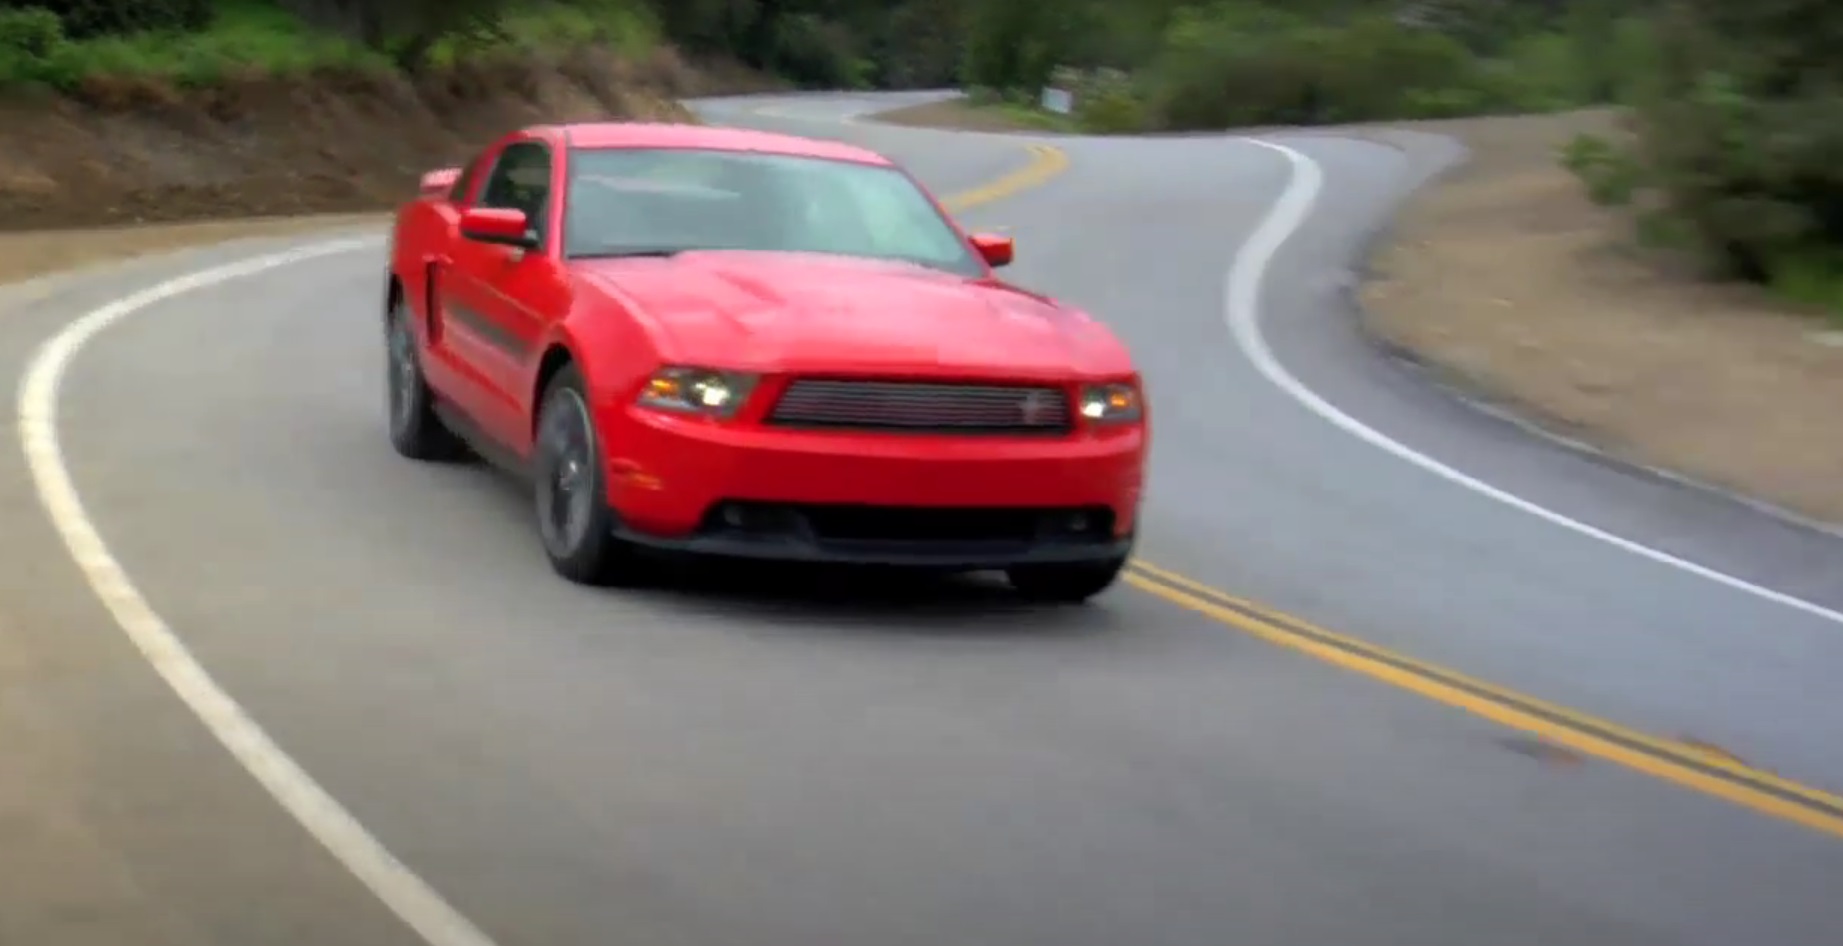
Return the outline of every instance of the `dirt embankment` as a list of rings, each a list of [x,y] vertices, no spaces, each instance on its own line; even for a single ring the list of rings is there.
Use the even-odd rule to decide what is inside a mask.
[[[689,119],[677,98],[729,89],[666,50],[640,62],[586,52],[560,61],[508,61],[420,79],[365,73],[232,80],[211,89],[178,90],[142,81],[96,81],[73,98],[17,97],[0,101],[0,232],[386,209],[406,196],[423,170],[455,162],[492,138],[523,123],[600,117]]]
[[[498,62],[420,79],[361,73],[283,79],[262,77],[234,79],[212,88],[179,90],[146,81],[93,82],[76,97],[0,97],[0,284],[74,266],[247,236],[299,232],[390,209],[411,194],[422,171],[458,162],[498,135],[529,123],[596,118],[691,120],[679,98],[762,89],[764,81],[734,69],[692,66],[667,49],[637,62],[588,51],[561,59]]]

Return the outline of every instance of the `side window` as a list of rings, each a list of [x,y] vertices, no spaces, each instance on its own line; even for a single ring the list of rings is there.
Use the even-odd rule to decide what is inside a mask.
[[[504,149],[487,179],[478,204],[482,207],[520,210],[526,214],[531,226],[542,238],[546,237],[551,181],[551,163],[549,149],[539,142],[514,142]]]

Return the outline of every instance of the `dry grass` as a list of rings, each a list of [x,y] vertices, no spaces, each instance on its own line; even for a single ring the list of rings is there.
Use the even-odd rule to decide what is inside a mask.
[[[1415,197],[1375,261],[1378,277],[1363,292],[1373,331],[1487,392],[1522,407],[1538,421],[1632,459],[1737,489],[1818,518],[1843,522],[1843,439],[1836,436],[1835,405],[1843,402],[1843,349],[1829,344],[1822,321],[1786,309],[1750,288],[1704,283],[1685,270],[1635,252],[1629,219],[1594,206],[1555,160],[1555,148],[1580,131],[1605,132],[1614,120],[1604,111],[1569,115],[1480,119],[1416,126],[1457,136],[1474,151],[1469,164]]]

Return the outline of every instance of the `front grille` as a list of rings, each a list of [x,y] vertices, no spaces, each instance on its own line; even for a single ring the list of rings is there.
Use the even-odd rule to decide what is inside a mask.
[[[769,415],[766,422],[777,426],[928,433],[1052,434],[1069,432],[1073,423],[1067,392],[1055,387],[925,382],[903,382],[803,379],[791,382]]]

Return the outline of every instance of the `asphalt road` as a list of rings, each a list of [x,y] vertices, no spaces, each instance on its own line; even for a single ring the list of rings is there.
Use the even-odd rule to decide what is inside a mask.
[[[396,459],[383,439],[378,311],[382,243],[370,243],[156,301],[89,341],[69,367],[59,404],[62,457],[91,521],[145,599],[228,695],[343,809],[292,800],[330,844],[320,847],[150,668],[184,663],[123,633],[67,558],[17,450],[1,460],[0,726],[9,764],[0,785],[0,943],[473,946],[927,944],[1120,946],[1529,943],[1829,946],[1843,940],[1843,841],[1609,761],[1539,752],[1496,723],[1243,634],[1199,612],[1125,586],[1083,609],[1029,610],[981,584],[867,587],[836,574],[692,575],[647,592],[589,592],[552,579],[534,547],[520,491],[484,470],[423,468]],[[1133,343],[1149,380],[1158,427],[1142,552],[1153,563],[1358,637],[1655,734],[1703,739],[1810,787],[1843,790],[1842,627],[1821,609],[1843,606],[1840,545],[1718,500],[1597,465],[1459,408],[1375,357],[1354,336],[1343,295],[1358,244],[1441,152],[1283,133],[1323,174],[1323,192],[1264,276],[1260,326],[1273,359],[1325,402],[1409,449],[1566,516],[1737,578],[1725,584],[1515,507],[1353,435],[1278,386],[1225,323],[1225,272],[1298,174],[1280,154],[1238,139],[1059,140],[1070,166],[1044,185],[965,212],[970,225],[1007,228],[1019,239],[1018,281],[1092,308]],[[872,103],[839,96],[706,104],[712,119],[849,139],[892,153],[945,193],[974,188],[1027,162],[1018,140],[843,122]],[[172,276],[298,244],[237,244],[0,293],[0,371],[17,384],[38,343],[74,318]],[[420,890],[462,922],[412,932],[376,893],[402,908]],[[352,874],[371,840],[401,859],[402,873]],[[328,828],[348,812],[368,834]],[[1801,611],[1757,589],[1815,602]]]

